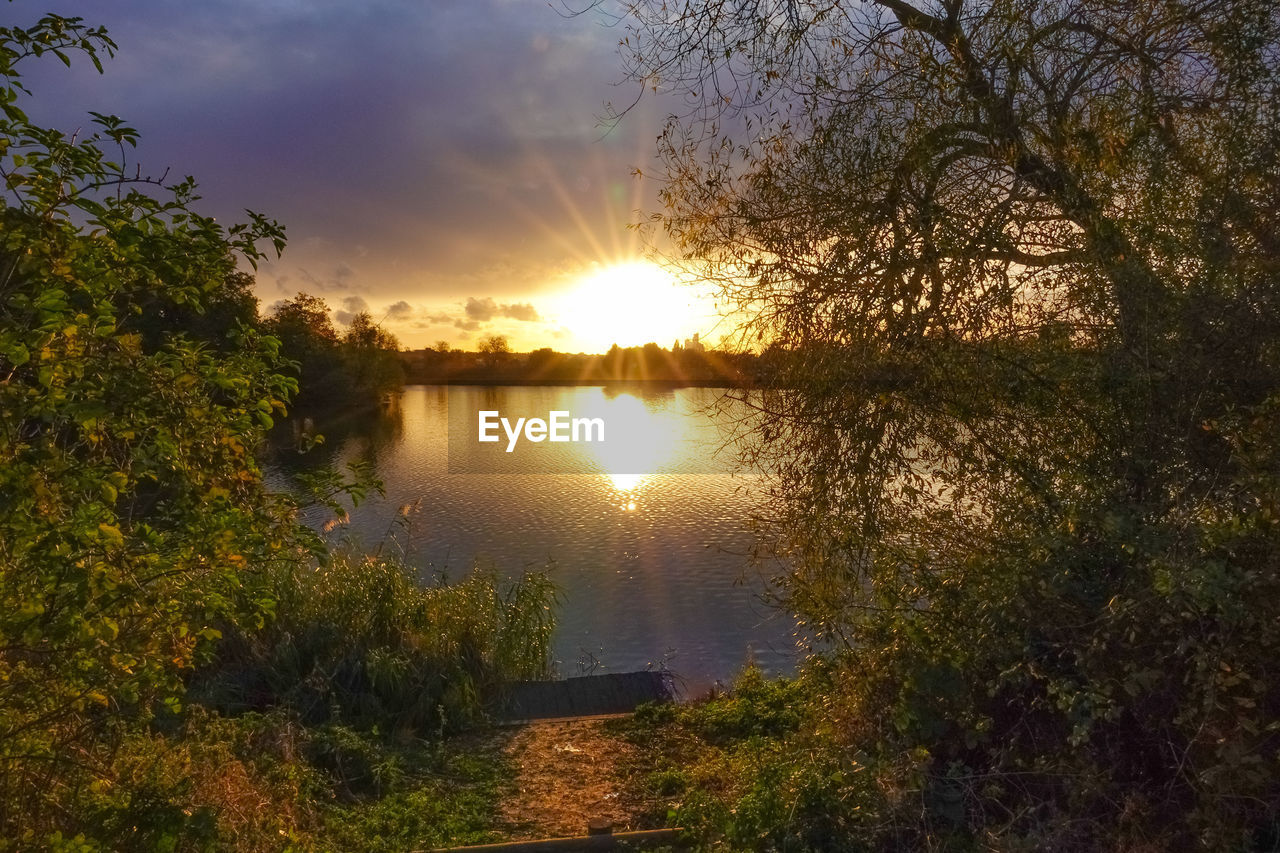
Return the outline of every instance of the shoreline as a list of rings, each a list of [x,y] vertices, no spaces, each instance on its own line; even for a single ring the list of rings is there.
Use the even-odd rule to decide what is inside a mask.
[[[425,380],[417,379],[405,382],[404,387],[420,386],[483,387],[515,386],[528,387],[625,387],[629,386],[671,388],[702,388],[743,389],[753,387],[751,383],[731,381],[723,378],[702,380],[694,379],[601,379],[597,378],[583,379],[535,378],[445,378]]]

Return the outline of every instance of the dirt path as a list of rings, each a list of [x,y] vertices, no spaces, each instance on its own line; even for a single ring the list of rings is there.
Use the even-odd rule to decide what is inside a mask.
[[[588,821],[599,816],[611,821],[616,832],[639,828],[645,804],[628,792],[623,771],[637,747],[605,730],[606,719],[594,718],[535,722],[508,731],[508,740],[501,748],[517,771],[513,794],[502,806],[502,819],[514,840],[586,834]]]

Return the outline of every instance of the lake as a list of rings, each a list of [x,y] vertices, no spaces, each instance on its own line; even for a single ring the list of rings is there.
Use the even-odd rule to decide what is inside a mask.
[[[767,671],[790,671],[797,657],[794,619],[763,600],[767,585],[749,558],[753,543],[749,519],[760,507],[761,480],[737,471],[732,435],[747,409],[715,388],[664,388],[411,386],[405,389],[398,411],[327,429],[327,458],[334,462],[368,460],[385,484],[386,497],[373,497],[353,510],[342,534],[370,548],[381,542],[429,577],[441,572],[455,578],[479,562],[513,578],[526,569],[547,569],[561,592],[553,654],[559,675],[628,671],[666,665],[693,691],[730,678],[751,658]],[[508,436],[499,429],[500,441],[479,444],[475,417],[478,411],[498,411],[512,420],[559,411],[599,419],[607,425],[606,440],[553,443],[522,440],[510,453]],[[318,526],[325,520],[318,512],[307,519]]]

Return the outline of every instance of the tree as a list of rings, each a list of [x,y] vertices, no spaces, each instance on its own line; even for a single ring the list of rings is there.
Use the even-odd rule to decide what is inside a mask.
[[[374,323],[368,312],[360,312],[352,320],[345,334],[339,334],[332,321],[327,304],[321,297],[300,293],[292,299],[275,305],[263,325],[265,329],[280,339],[282,354],[291,361],[299,383],[299,391],[295,398],[298,408],[307,412],[326,411],[345,406],[365,407],[377,404],[384,394],[402,388],[405,373],[398,354],[400,345],[394,336]]]
[[[283,355],[293,363],[292,370],[298,381],[299,389],[295,399],[298,408],[304,410],[327,409],[340,402],[347,388],[343,378],[344,367],[340,346],[340,337],[332,321],[327,303],[320,297],[300,292],[294,298],[275,305],[263,324],[264,329],[279,339]]]
[[[137,295],[137,305],[121,306],[122,310],[130,310],[137,313],[136,325],[148,346],[155,346],[167,335],[182,333],[221,351],[227,351],[235,346],[237,328],[258,325],[258,300],[253,291],[254,276],[239,270],[231,270],[222,282],[208,289],[200,302],[176,301],[173,293],[161,288]]]
[[[343,341],[343,350],[347,368],[349,393],[372,402],[378,402],[384,394],[400,390],[404,382],[404,369],[399,357],[399,344],[395,336],[375,324],[369,312],[359,312],[352,320]]]
[[[137,843],[141,811],[134,811],[123,836],[107,841],[103,824],[113,808],[132,809],[130,789],[99,785],[121,732],[179,704],[183,676],[218,636],[218,625],[258,622],[273,605],[261,569],[299,559],[301,546],[315,542],[293,520],[293,504],[266,493],[254,450],[296,384],[278,372],[278,341],[237,320],[249,292],[236,259],[257,263],[261,240],[281,251],[284,230],[263,216],[227,229],[191,210],[195,185],[188,179],[166,187],[125,166],[137,133],[116,117],[94,114],[92,134],[71,137],[29,122],[19,70],[28,59],[48,52],[66,61],[79,52],[96,64],[115,49],[105,32],[75,19],[48,14],[31,28],[0,28],[0,172],[6,192],[0,206],[0,837],[34,849],[58,841],[51,831],[88,832],[110,849]],[[186,319],[212,322],[189,331]]]
[[[527,365],[532,375],[541,376],[548,370],[554,367],[559,358],[559,354],[549,347],[542,347],[529,352]]]
[[[763,344],[787,347],[773,374],[780,391],[764,397],[760,458],[780,484],[772,534],[795,567],[783,581],[788,604],[844,655],[851,678],[844,711],[869,738],[929,755],[924,778],[965,784],[974,830],[1016,833],[1020,827],[980,816],[1029,810],[1062,817],[1041,841],[1047,846],[1091,847],[1089,832],[1150,834],[1168,844],[1243,845],[1277,821],[1276,764],[1280,683],[1267,673],[1280,646],[1280,538],[1273,519],[1280,381],[1277,194],[1280,190],[1280,23],[1273,4],[1248,0],[1103,4],[1078,0],[807,2],[720,0],[698,4],[626,3],[632,25],[621,47],[630,73],[649,87],[673,89],[695,106],[659,138],[666,169],[664,226],[684,255],[720,286]]]
[[[504,364],[512,353],[507,338],[502,335],[495,335],[483,337],[478,345],[478,352],[487,357],[488,362],[495,366]]]
[[[339,335],[331,319],[329,307],[323,298],[300,292],[294,298],[273,306],[269,320],[276,334],[284,341],[292,341],[294,350],[305,351],[308,347],[336,345],[339,339]]]

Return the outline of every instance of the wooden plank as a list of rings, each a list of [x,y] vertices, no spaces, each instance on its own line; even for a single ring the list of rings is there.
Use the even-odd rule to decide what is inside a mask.
[[[489,710],[499,721],[530,720],[606,715],[632,712],[640,703],[672,701],[674,693],[669,675],[659,672],[642,671],[577,677],[558,681],[513,682],[505,686]]]
[[[616,833],[510,842],[449,848],[439,848],[431,853],[577,853],[581,851],[601,851],[640,850],[662,845],[682,847],[681,829],[658,829]]]

